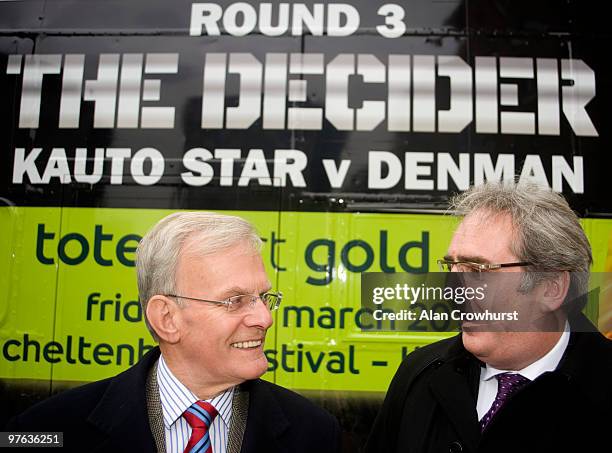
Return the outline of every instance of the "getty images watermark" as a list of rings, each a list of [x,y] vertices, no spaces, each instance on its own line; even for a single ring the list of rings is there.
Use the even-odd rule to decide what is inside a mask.
[[[605,334],[612,332],[612,273],[528,272],[489,272],[451,273],[434,272],[421,274],[403,274],[363,273],[361,283],[361,309],[373,317],[366,330],[428,332],[449,332],[469,329],[483,331],[562,331],[568,327],[573,330],[589,331],[598,329]],[[572,322],[583,312],[593,325]]]

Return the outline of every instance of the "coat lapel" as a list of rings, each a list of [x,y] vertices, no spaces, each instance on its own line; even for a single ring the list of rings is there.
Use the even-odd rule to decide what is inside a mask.
[[[160,397],[159,387],[157,381],[157,372],[158,362],[155,362],[148,372],[146,387],[146,399],[149,425],[151,429],[157,449],[157,453],[166,453],[165,430],[163,420],[163,412]]]
[[[246,383],[241,386],[244,390],[249,392],[249,405],[245,433],[241,453],[249,453],[261,451],[263,446],[267,453],[280,452],[291,452],[290,448],[284,445],[280,438],[290,425],[288,420],[277,402],[275,397],[266,385],[259,380],[255,380]]]
[[[570,320],[571,330],[572,330],[568,346],[562,359],[556,371],[562,375],[570,382],[576,398],[589,401],[592,407],[600,408],[602,414],[608,410],[606,397],[602,389],[610,389],[609,381],[611,366],[602,359],[610,355],[610,343],[584,315],[581,313]]]
[[[242,447],[248,414],[249,402],[249,392],[242,389],[242,386],[237,386],[235,389],[232,405],[232,413],[231,422],[228,435],[227,453],[240,453]]]
[[[462,441],[467,445],[469,451],[476,450],[480,437],[480,430],[476,408],[476,397],[478,388],[479,366],[477,361],[464,354],[462,357],[456,357],[447,361],[437,369],[433,370],[430,382],[430,388],[437,402],[453,425]]]
[[[122,373],[112,380],[100,402],[89,415],[88,421],[107,436],[105,441],[93,451],[126,451],[155,452],[156,448],[150,426],[145,395],[145,389],[148,372],[159,356],[158,348],[150,352],[135,366]]]

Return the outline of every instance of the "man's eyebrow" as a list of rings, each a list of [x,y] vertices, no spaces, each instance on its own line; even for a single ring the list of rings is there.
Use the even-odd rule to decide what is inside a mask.
[[[253,291],[241,287],[235,286],[230,288],[229,288],[222,293],[225,297],[229,297],[237,295],[249,295],[253,294]],[[260,293],[262,294],[271,290],[271,283],[267,283],[265,286],[265,290]]]
[[[243,288],[236,286],[227,289],[222,292],[223,297],[232,297],[230,296],[249,294],[249,291]]]
[[[490,260],[487,259],[481,256],[475,255],[458,255],[455,257],[449,256],[451,255],[446,255],[445,257],[444,255],[444,260],[451,261],[460,261],[476,263],[490,263]]]

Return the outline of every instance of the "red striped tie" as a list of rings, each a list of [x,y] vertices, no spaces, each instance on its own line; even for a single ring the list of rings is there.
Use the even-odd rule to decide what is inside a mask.
[[[211,453],[213,452],[208,430],[214,419],[218,413],[216,409],[210,404],[204,401],[197,401],[184,412],[183,416],[192,428],[192,433],[185,449],[183,453]]]

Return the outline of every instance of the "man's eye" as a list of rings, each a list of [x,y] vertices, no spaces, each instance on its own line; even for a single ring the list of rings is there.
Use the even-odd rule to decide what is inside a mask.
[[[241,305],[249,301],[249,300],[251,296],[245,295],[241,295],[237,296],[234,296],[234,297],[230,299],[232,304],[232,305],[237,306]]]

